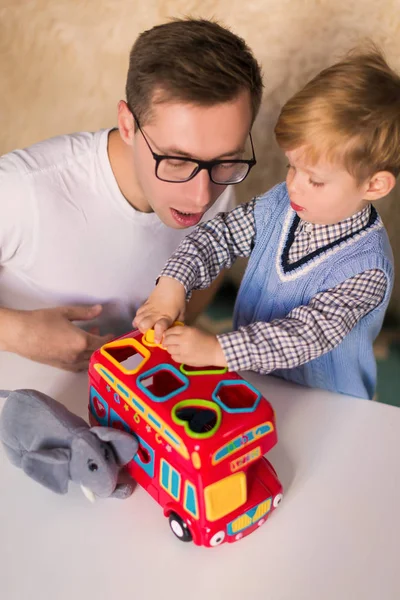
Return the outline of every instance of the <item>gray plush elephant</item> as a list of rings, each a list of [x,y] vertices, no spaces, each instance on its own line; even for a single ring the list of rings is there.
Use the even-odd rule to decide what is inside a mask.
[[[57,493],[63,494],[67,493],[69,480],[80,484],[86,496],[93,501],[95,496],[125,498],[131,495],[135,483],[131,480],[118,484],[120,468],[129,462],[136,454],[138,447],[137,439],[127,432],[105,427],[90,427],[84,420],[67,410],[67,408],[45,394],[35,390],[22,389],[13,391],[0,391],[0,398],[7,398],[0,416],[0,439],[11,462],[22,469],[31,478]]]

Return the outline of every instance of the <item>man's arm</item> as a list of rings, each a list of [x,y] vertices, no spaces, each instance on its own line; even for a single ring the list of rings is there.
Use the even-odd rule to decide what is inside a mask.
[[[0,308],[0,351],[11,352],[35,361],[71,371],[78,371],[86,369],[91,355],[98,347],[111,340],[114,336],[110,334],[102,337],[96,333],[89,333],[78,328],[72,321],[87,320],[93,319],[99,315],[102,308],[99,304],[91,307],[77,306],[68,306],[28,311]]]
[[[96,332],[88,333],[78,328],[72,321],[89,320],[98,316],[102,310],[101,306],[67,306],[37,310],[17,310],[11,307],[0,307],[0,351],[8,351],[36,361],[69,370],[76,371],[87,368],[91,353],[100,346],[110,340],[113,336],[100,336]],[[18,169],[5,157],[0,157],[0,266],[12,266],[14,259],[20,267],[34,258],[36,209],[34,191],[30,178],[23,169]]]

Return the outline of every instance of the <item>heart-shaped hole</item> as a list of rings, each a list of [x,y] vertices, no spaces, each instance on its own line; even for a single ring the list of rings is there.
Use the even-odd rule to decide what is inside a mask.
[[[210,431],[215,427],[217,420],[217,415],[213,410],[207,409],[203,409],[199,407],[185,407],[187,408],[182,408],[175,413],[178,418],[183,421],[187,421],[189,426],[190,430],[196,433],[204,433]]]
[[[185,400],[177,404],[174,408],[172,414],[173,420],[179,425],[184,426],[186,434],[191,437],[196,437],[200,438],[207,437],[211,437],[219,428],[221,421],[221,408],[214,402],[203,400]]]

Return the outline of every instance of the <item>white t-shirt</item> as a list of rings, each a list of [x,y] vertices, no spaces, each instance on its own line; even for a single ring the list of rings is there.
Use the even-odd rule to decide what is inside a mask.
[[[167,260],[190,229],[178,230],[165,226],[154,213],[142,213],[135,210],[121,194],[110,165],[107,150],[109,129],[93,133],[79,133],[57,137],[41,142],[23,150],[17,150],[0,158],[0,306],[18,309],[33,309],[69,304],[103,304],[104,308],[99,322],[102,333],[111,332],[118,334],[130,329],[133,316],[154,287],[155,280]],[[220,212],[230,210],[234,205],[233,187],[228,187],[205,216],[205,221]]]

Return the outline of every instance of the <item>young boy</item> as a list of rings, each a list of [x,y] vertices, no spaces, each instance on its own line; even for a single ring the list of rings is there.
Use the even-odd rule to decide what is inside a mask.
[[[377,49],[362,53],[351,53],[346,59],[324,70],[288,101],[282,110],[275,129],[276,139],[288,159],[287,180],[265,194],[201,225],[183,241],[167,263],[149,300],[138,311],[134,322],[143,332],[154,325],[157,341],[163,336],[163,344],[176,361],[197,366],[211,364],[234,370],[244,369],[273,374],[298,383],[364,398],[373,398],[376,382],[376,368],[373,351],[373,342],[381,327],[391,292],[394,273],[392,254],[386,231],[372,203],[387,195],[392,189],[400,169],[400,78],[390,69]],[[186,298],[192,290],[208,286],[224,266],[229,268],[238,256],[250,256],[249,262],[237,298],[234,315],[235,331],[216,336],[188,327],[169,327],[175,319],[183,319]]]

